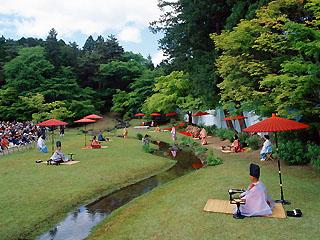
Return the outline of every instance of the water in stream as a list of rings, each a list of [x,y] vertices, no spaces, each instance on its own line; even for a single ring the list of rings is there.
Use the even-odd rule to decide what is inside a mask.
[[[75,211],[68,214],[66,218],[56,225],[54,228],[37,238],[37,240],[78,240],[86,238],[89,235],[92,228],[104,219],[113,211],[129,202],[135,198],[153,189],[158,186],[184,175],[197,168],[201,167],[201,161],[191,152],[178,151],[178,153],[175,159],[177,162],[172,168],[155,176],[126,187],[99,199],[85,206],[81,206]],[[154,154],[162,156],[167,156],[171,154],[169,149],[170,145],[163,142],[154,142],[160,147]]]

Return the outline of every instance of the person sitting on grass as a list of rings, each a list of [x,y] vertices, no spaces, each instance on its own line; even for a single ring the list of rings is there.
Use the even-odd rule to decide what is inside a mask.
[[[106,141],[106,140],[103,136],[101,131],[100,129],[98,136],[98,141],[102,142],[100,141]]]
[[[240,142],[237,135],[235,135],[234,140],[230,146],[222,146],[221,149],[223,152],[232,152],[236,153],[241,151],[241,147]]]
[[[52,156],[50,158],[47,162],[48,164],[55,163],[53,164],[58,164],[69,161],[70,160],[66,157],[65,156],[61,151],[61,143],[62,142],[58,141],[56,143],[56,149]]]
[[[272,208],[274,207],[274,203],[270,196],[268,195],[267,190],[264,184],[259,180],[260,176],[260,168],[258,165],[251,163],[250,166],[250,179],[251,183],[245,192],[240,195],[240,198],[245,201],[245,204],[240,206],[240,210],[242,215],[247,216],[255,216],[272,215]]]
[[[91,142],[91,147],[95,149],[101,148],[100,142],[96,139],[96,136],[93,136],[93,138]]]
[[[157,132],[161,132],[161,130],[158,124],[154,131]]]
[[[45,143],[45,135],[41,135],[38,139],[37,144],[38,149],[40,152],[47,153],[48,151],[48,149]]]

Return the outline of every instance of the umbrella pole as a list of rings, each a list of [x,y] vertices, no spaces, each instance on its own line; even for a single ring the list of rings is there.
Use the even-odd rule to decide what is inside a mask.
[[[278,167],[279,172],[280,188],[281,196],[281,200],[276,200],[275,202],[284,204],[285,205],[289,205],[290,203],[289,201],[285,200],[284,201],[284,196],[282,183],[281,168],[280,163],[280,159],[281,158],[277,157]],[[278,152],[278,148],[277,133],[275,132],[276,149],[277,154]]]
[[[52,126],[52,155],[54,152],[54,131],[53,133],[54,130]]]
[[[86,123],[85,126],[85,132],[84,130],[85,136],[84,147],[86,147]]]

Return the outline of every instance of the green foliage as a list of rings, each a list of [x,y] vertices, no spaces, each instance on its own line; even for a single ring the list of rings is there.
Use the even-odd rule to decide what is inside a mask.
[[[306,158],[310,161],[314,168],[317,168],[315,169],[320,170],[320,149],[319,145],[314,144],[312,143],[308,143],[306,147],[307,147]]]
[[[221,129],[216,129],[215,132],[215,136],[219,137],[221,140],[225,140],[227,139],[231,142],[233,141],[235,134],[235,133],[232,129],[228,129],[220,128]]]
[[[206,161],[208,166],[215,166],[223,163],[223,160],[215,155],[213,151],[211,150],[210,149],[208,156],[206,157]]]
[[[207,148],[200,146],[199,147],[195,147],[195,154],[198,155],[204,154],[204,153],[208,151],[208,148]]]
[[[146,100],[143,106],[144,112],[151,112],[155,111],[160,112],[166,112],[175,111],[176,108],[179,108],[183,111],[191,111],[194,109],[198,109],[202,102],[200,98],[194,98],[189,94],[190,84],[188,78],[188,74],[185,74],[182,72],[175,71],[168,75],[156,78],[156,81],[154,89],[155,93]]]
[[[242,132],[238,134],[238,136],[240,143],[242,147],[245,145],[247,145],[247,139],[249,138],[249,134],[245,132]]]
[[[305,144],[302,142],[298,140],[293,139],[293,140],[285,142],[281,142],[279,145],[279,149],[278,154],[279,152],[279,157],[291,165],[304,164],[309,162],[309,160],[306,156],[306,151]]]
[[[179,145],[181,145],[183,147],[191,148],[192,150],[200,144],[196,142],[191,138],[186,136],[184,136],[182,137],[181,138]]]
[[[218,59],[216,64],[219,73],[223,80],[218,86],[221,90],[221,101],[225,109],[239,108],[243,110],[255,110],[259,115],[270,116],[272,112],[277,112],[286,117],[302,116],[313,121],[319,121],[320,110],[317,106],[320,98],[319,93],[320,83],[319,79],[320,49],[320,34],[316,20],[319,16],[319,6],[313,1],[278,0],[272,2],[257,12],[256,18],[242,21],[231,31],[226,31],[219,35],[213,34],[212,38],[217,46],[222,52]]]
[[[215,135],[215,133],[217,130],[217,126],[215,125],[211,126],[203,126],[206,130],[207,134],[210,134]]]
[[[147,153],[152,153],[156,150],[149,145],[151,144],[143,144],[142,147],[144,152]]]
[[[141,133],[137,133],[136,136],[138,140],[142,140],[143,136]]]
[[[253,135],[246,139],[246,141],[245,141],[249,148],[251,148],[251,149],[255,150],[259,149],[261,145],[261,141],[262,141],[260,136],[256,134]]]
[[[5,77],[7,85],[16,89],[21,93],[27,92],[31,91],[35,89],[48,78],[52,74],[53,68],[49,61],[48,62],[45,58],[44,48],[38,46],[38,47],[27,48],[23,48],[19,51],[19,55],[4,65],[4,69]]]

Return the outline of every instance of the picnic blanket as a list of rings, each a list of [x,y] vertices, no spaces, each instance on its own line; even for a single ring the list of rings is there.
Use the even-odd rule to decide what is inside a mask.
[[[208,200],[204,208],[204,211],[209,212],[221,213],[226,214],[233,214],[235,206],[236,205],[229,204],[231,203],[227,200],[212,199],[208,199]],[[275,206],[272,211],[272,215],[268,215],[262,216],[260,217],[278,218],[282,218],[280,219],[286,218],[286,214],[282,204],[280,203],[275,203]]]
[[[109,147],[107,146],[101,146],[101,148],[91,148],[93,147],[89,145],[89,146],[84,147],[80,148],[85,150],[92,149],[104,149]]]
[[[78,163],[81,161],[69,161],[65,162],[59,164],[61,165],[73,165]],[[43,161],[40,163],[44,164],[47,164],[47,161]]]

